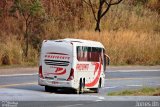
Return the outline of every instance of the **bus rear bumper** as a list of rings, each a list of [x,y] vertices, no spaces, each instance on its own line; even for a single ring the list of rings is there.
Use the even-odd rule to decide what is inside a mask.
[[[73,87],[72,82],[70,81],[61,81],[57,80],[59,81],[49,79],[45,79],[39,78],[38,80],[38,84],[42,86],[48,86],[55,87],[64,88],[62,87],[67,88],[71,88],[76,89],[76,87]]]

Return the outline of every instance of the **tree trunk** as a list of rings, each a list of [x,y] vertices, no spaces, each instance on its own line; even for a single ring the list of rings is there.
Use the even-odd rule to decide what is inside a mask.
[[[28,29],[29,27],[28,20],[26,20],[26,24],[25,35],[25,56],[27,59],[28,55],[28,51],[29,39]]]
[[[99,31],[101,31],[100,28],[100,20],[97,20],[96,25],[95,31],[101,32]]]
[[[104,5],[104,0],[100,0],[99,2],[99,6],[97,15],[96,26],[95,31],[99,31],[100,33],[100,23],[102,11],[103,3]]]
[[[26,57],[28,57],[28,51],[29,39],[28,35],[27,34],[26,46]]]
[[[28,49],[29,41],[28,32],[26,32],[26,33],[25,37],[26,35],[25,42],[26,42],[25,45],[26,45],[25,50],[25,57],[28,57]]]

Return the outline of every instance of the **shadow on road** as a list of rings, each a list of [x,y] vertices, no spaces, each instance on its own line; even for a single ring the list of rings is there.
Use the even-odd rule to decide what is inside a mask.
[[[72,89],[69,89],[67,88],[54,90],[50,92],[46,92],[45,89],[45,87],[44,86],[40,86],[35,84],[36,85],[28,85],[24,86],[26,85],[20,86],[16,86],[8,87],[14,89],[26,90],[30,91],[43,92],[48,93],[61,94],[76,94],[76,91]],[[85,89],[84,94],[94,94],[92,91],[86,90]]]

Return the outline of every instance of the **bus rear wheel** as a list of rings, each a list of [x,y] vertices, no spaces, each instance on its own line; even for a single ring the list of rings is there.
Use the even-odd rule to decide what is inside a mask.
[[[82,79],[80,79],[79,86],[80,87],[76,90],[77,92],[77,94],[83,94],[84,92],[84,85],[82,81]]]
[[[94,91],[94,93],[99,93],[101,86],[101,78],[100,80],[97,88],[91,88],[90,90]]]
[[[53,92],[57,91],[57,88],[55,87],[45,86],[45,91],[48,92]]]

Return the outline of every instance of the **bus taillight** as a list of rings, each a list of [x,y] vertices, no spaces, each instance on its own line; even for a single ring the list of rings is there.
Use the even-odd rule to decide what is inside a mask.
[[[42,78],[43,78],[42,70],[42,66],[39,66],[39,77]]]
[[[70,73],[68,80],[67,78],[67,81],[69,81],[74,79],[74,69],[72,67]]]

